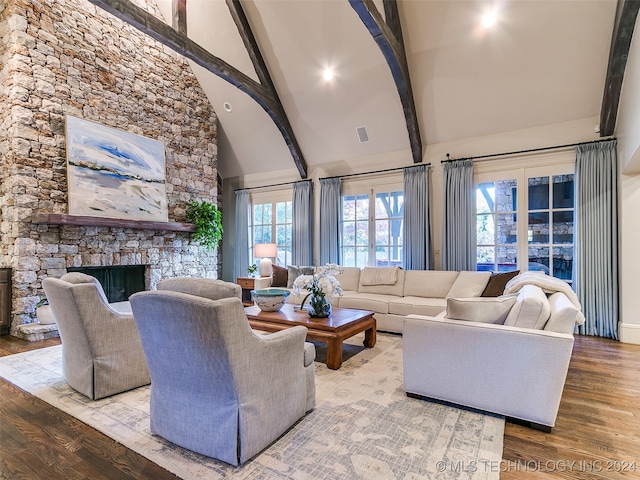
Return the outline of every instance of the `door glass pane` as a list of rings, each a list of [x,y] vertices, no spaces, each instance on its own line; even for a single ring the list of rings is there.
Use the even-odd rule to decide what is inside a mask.
[[[553,247],[553,276],[561,279],[570,281],[572,277],[573,247]]]
[[[511,180],[499,181],[495,182],[495,200],[496,206],[495,211],[500,212],[515,212],[517,209],[517,188],[516,190],[517,181],[515,179]]]
[[[495,243],[495,237],[494,216],[490,214],[482,214],[477,216],[477,245],[491,245]]]
[[[574,174],[569,174],[567,175],[561,175],[553,176],[553,208],[574,208]]]
[[[482,271],[493,271],[495,263],[495,247],[477,247],[477,270]]]
[[[497,214],[497,225],[496,240],[498,244],[513,244],[517,243],[517,229],[516,214]]]
[[[477,185],[476,196],[476,209],[478,214],[486,213],[490,213],[494,211],[494,207],[495,189],[493,182],[485,182]]]
[[[356,265],[359,266],[366,266],[368,262],[368,247],[358,247],[356,250]]]
[[[528,271],[541,271],[546,274],[550,274],[549,263],[549,247],[529,247],[529,256]]]
[[[549,209],[549,176],[543,177],[532,177],[528,179],[528,188],[529,210]]]
[[[557,211],[553,213],[553,243],[558,244],[573,243],[573,211]]]
[[[542,212],[532,213],[530,212],[528,216],[529,217],[528,238],[529,243],[549,243],[549,212]]]
[[[498,263],[497,270],[501,272],[517,270],[517,246],[513,246],[501,246],[497,247]]]

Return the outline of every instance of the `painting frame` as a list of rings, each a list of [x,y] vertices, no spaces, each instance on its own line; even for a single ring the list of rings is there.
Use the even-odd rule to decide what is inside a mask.
[[[163,142],[71,115],[65,115],[65,121],[68,215],[90,216],[117,219],[168,222],[168,206],[166,190],[165,150]]]

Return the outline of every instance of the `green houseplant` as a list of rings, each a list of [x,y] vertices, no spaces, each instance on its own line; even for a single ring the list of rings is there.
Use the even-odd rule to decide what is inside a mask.
[[[195,224],[196,229],[193,235],[194,241],[210,250],[215,250],[222,237],[223,230],[222,223],[222,214],[215,204],[205,201],[195,201],[188,204],[186,215],[187,222]]]

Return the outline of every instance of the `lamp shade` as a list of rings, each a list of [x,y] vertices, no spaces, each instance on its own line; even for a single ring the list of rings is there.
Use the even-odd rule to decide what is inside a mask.
[[[256,244],[254,247],[254,256],[263,258],[267,257],[269,258],[273,258],[277,256],[277,245],[274,243],[264,243],[262,244]]]

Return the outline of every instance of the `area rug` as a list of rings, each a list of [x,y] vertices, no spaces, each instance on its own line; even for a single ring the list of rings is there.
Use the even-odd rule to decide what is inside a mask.
[[[330,370],[322,363],[316,363],[317,406],[275,443],[241,467],[234,467],[178,447],[149,432],[149,386],[93,402],[71,389],[64,380],[61,371],[61,346],[55,346],[0,358],[0,376],[19,387],[93,427],[183,479],[281,479],[304,480],[333,479],[498,479],[498,474],[492,466],[501,461],[504,426],[503,418],[407,397],[403,390],[402,367],[402,338],[394,335],[378,334],[377,345],[371,349],[361,349],[362,336],[355,336],[345,347],[351,355],[337,371]]]

